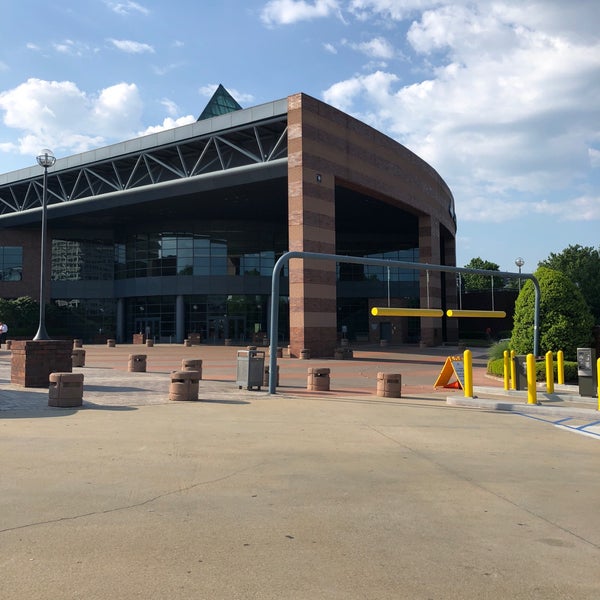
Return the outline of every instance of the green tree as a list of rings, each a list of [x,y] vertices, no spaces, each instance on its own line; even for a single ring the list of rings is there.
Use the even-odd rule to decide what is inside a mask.
[[[493,277],[493,285],[495,290],[505,287],[505,282],[503,278],[499,276],[493,276],[479,274],[472,274],[462,273],[462,279],[465,292],[469,292],[486,290],[490,290],[492,285],[491,281]],[[495,263],[477,257],[472,259],[464,268],[493,271],[499,271],[499,266]]]
[[[539,265],[560,271],[566,275],[580,290],[593,315],[596,324],[600,324],[600,250],[592,247],[583,247],[579,245],[571,245],[558,254],[551,253],[547,259],[539,263]]]
[[[541,266],[534,274],[539,283],[541,292],[539,329],[539,351],[542,356],[548,351],[563,350],[566,360],[576,360],[576,347],[589,346],[593,321],[591,313],[578,287],[564,273]],[[533,282],[528,279],[523,286],[515,304],[514,323],[510,346],[518,354],[525,354],[533,351],[534,304],[535,292]]]

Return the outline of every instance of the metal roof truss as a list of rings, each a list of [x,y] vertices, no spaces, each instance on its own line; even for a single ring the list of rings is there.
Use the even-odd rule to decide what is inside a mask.
[[[122,192],[143,186],[195,177],[248,165],[270,162],[287,156],[287,120],[284,116],[216,133],[189,139],[71,168],[48,173],[48,205],[97,197],[107,193]],[[14,182],[0,186],[0,215],[16,213],[41,207],[43,192],[43,172],[38,178]]]

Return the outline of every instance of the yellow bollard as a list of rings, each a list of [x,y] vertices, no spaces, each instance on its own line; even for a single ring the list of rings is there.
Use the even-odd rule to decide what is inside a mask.
[[[551,351],[548,351],[545,356],[546,380],[546,393],[554,393],[554,384],[553,361],[553,356]]]
[[[510,376],[510,361],[508,349],[503,352],[503,364],[504,386],[505,391],[509,390]]]
[[[527,404],[537,404],[536,378],[535,365],[535,360],[534,355],[530,353],[526,355],[527,377],[527,395],[528,399]]]
[[[515,351],[511,349],[510,354],[510,376],[511,380],[510,389],[512,390],[516,390],[516,367],[514,357],[515,359]]]
[[[463,359],[464,369],[464,397],[473,398],[473,385],[472,362],[472,352],[468,349],[464,351]]]
[[[564,382],[564,353],[561,349],[557,353],[557,383],[563,386]]]

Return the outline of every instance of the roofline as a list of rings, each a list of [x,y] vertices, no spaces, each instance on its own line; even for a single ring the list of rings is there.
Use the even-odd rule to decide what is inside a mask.
[[[109,159],[182,141],[244,125],[287,114],[288,108],[287,98],[284,98],[226,114],[166,130],[80,153],[57,159],[52,172],[76,168],[86,164],[90,164]],[[39,177],[41,168],[37,165],[27,167],[0,175],[0,185],[7,184]]]

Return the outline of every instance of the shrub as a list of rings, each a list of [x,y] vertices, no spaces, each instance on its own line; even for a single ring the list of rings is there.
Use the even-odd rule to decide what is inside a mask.
[[[570,361],[564,361],[564,376],[565,382],[575,383],[578,381],[577,368],[577,363]],[[499,359],[494,359],[489,361],[487,367],[487,373],[494,376],[500,377],[504,377],[504,365],[503,358]],[[536,381],[540,382],[544,382],[546,379],[545,361],[536,361]],[[557,363],[555,359],[553,365],[554,381],[557,381]]]
[[[576,347],[587,347],[590,342],[593,319],[580,290],[563,273],[544,267],[539,267],[535,274],[541,290],[540,309],[539,353],[542,355],[549,351],[563,350],[565,358],[572,360],[576,358]],[[516,301],[511,346],[518,354],[525,354],[533,350],[534,301],[534,287],[532,281],[528,280],[523,287]]]

